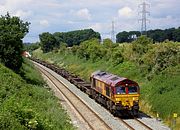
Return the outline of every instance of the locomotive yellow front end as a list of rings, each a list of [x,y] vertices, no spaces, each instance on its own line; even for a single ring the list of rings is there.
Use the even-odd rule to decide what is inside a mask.
[[[115,105],[116,107],[116,111],[125,111],[123,110],[130,112],[132,115],[137,116],[139,111],[139,95],[140,97],[139,91],[139,87],[136,83],[130,84],[121,84],[115,87],[114,100]]]

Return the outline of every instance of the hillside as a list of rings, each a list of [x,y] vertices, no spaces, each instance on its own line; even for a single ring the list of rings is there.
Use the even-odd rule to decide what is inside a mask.
[[[55,129],[70,130],[75,129],[70,122],[70,120],[66,113],[62,107],[59,103],[57,98],[53,94],[47,87],[44,82],[41,76],[38,72],[29,61],[25,60],[25,64],[24,62],[20,74],[16,74],[16,73],[0,64],[0,130],[25,130],[29,129],[33,130],[38,129],[44,130]]]
[[[123,44],[117,45],[111,44],[108,40],[103,43],[105,44],[99,44],[97,40],[91,40],[81,43],[80,46],[75,46],[71,48],[60,48],[60,50],[47,53],[43,54],[40,49],[34,51],[34,56],[40,58],[49,62],[54,63],[71,71],[89,81],[89,77],[92,72],[98,70],[104,70],[116,74],[120,76],[126,77],[136,81],[140,84],[141,88],[141,110],[154,116],[158,113],[162,119],[165,119],[169,124],[171,126],[172,117],[174,112],[180,114],[180,83],[179,85],[180,77],[180,44],[172,42],[166,42],[158,44],[152,44],[150,39],[147,39],[142,37],[131,44]],[[178,129],[180,126],[180,120],[178,117],[177,124]]]

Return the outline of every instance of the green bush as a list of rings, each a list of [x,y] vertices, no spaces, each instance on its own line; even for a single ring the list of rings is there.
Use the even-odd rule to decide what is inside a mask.
[[[180,62],[180,44],[178,44],[171,42],[167,42],[169,43],[160,43],[152,46],[154,47],[148,51],[143,57],[143,63],[147,66],[149,71],[153,71],[151,72],[154,73],[159,74],[157,73],[161,72],[169,67],[172,67],[178,65]]]
[[[138,39],[132,42],[133,46],[133,50],[138,52],[140,54],[146,53],[148,49],[148,45],[153,43],[153,40],[145,36],[140,36]],[[141,47],[143,48],[138,48]]]
[[[124,61],[124,57],[122,55],[122,49],[120,48],[116,48],[114,49],[113,50],[113,51],[111,55],[111,60],[114,65],[116,65],[120,64]]]

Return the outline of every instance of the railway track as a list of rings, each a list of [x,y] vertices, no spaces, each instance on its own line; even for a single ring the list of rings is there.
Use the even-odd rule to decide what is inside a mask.
[[[134,118],[135,121],[139,123],[147,129],[150,130],[154,130],[151,128],[147,125],[138,119],[136,118]]]
[[[73,107],[76,111],[83,119],[88,125],[91,130],[112,130],[98,115],[90,108],[77,96],[69,90],[67,86],[60,81],[54,76],[46,70],[38,65],[39,64],[36,64],[41,72],[42,73],[49,79],[56,88],[57,89],[58,89]]]
[[[143,123],[143,122],[136,118],[132,119],[127,119],[127,120],[119,118],[118,120],[126,125],[128,129],[133,130],[154,130],[147,125]]]
[[[63,94],[66,99],[71,103],[73,107],[79,114],[88,125],[90,129],[95,130],[108,130],[112,129],[109,125],[104,122],[103,119],[102,119],[90,108],[77,96],[73,93],[71,91],[65,84],[60,81],[54,76],[49,72],[42,67],[40,66],[36,63],[36,64],[42,73],[48,77],[48,78],[61,93],[62,94]],[[152,128],[151,128],[138,119],[136,118],[126,120],[124,119],[118,118],[118,119],[121,123],[122,124],[127,128],[131,130],[139,129],[152,130]],[[66,95],[64,94],[62,93],[66,93]],[[67,98],[70,97],[72,98]],[[52,71],[54,71],[53,69]],[[98,129],[97,127],[98,125]],[[137,126],[139,127],[136,127]]]

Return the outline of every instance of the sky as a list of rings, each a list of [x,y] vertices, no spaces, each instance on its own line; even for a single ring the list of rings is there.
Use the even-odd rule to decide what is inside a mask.
[[[113,20],[115,24],[115,33],[123,31],[141,31],[141,24],[137,21],[142,17],[139,13],[142,9],[138,5],[142,3],[143,0],[0,0],[0,14],[4,15],[8,12],[13,16],[17,16],[24,21],[27,21],[31,23],[30,25],[29,32],[22,41],[27,42],[35,42],[39,41],[39,34],[46,32],[54,33],[55,32],[64,32],[82,29],[92,28],[93,29],[101,34],[102,38],[111,38],[112,22]],[[149,5],[146,9],[150,12],[150,16],[148,16],[149,21],[147,24],[147,29],[163,29],[175,27],[176,28],[180,26],[180,0],[145,0]]]

